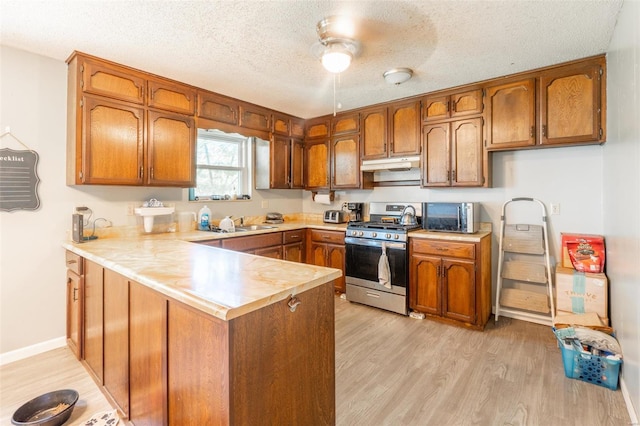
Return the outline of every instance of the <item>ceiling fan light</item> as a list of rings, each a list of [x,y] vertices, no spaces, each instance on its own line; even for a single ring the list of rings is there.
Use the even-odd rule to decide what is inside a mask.
[[[322,56],[321,60],[324,68],[328,71],[332,73],[340,73],[346,70],[350,65],[352,58],[352,54],[348,50],[332,49],[328,48]]]
[[[407,81],[412,77],[413,71],[409,68],[395,68],[387,71],[383,74],[385,81],[390,84],[398,85]]]

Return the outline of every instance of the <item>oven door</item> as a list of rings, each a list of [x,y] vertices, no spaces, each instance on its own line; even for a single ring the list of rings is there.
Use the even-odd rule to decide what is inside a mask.
[[[406,243],[400,242],[390,242],[360,238],[346,237],[345,242],[346,246],[345,277],[347,284],[351,284],[401,295],[407,295],[408,268]],[[391,290],[378,283],[378,266],[382,251],[383,243],[385,246],[391,274]]]

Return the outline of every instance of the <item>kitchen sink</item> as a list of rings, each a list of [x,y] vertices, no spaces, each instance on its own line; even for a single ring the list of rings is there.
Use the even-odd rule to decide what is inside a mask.
[[[263,225],[249,225],[245,226],[236,226],[235,228],[236,232],[256,231],[259,230],[275,229],[276,227],[275,226]]]

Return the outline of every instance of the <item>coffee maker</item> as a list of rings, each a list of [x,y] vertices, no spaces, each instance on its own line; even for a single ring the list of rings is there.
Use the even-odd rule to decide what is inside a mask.
[[[363,221],[363,217],[364,203],[358,202],[347,202],[345,207],[349,214],[349,222],[356,222]]]

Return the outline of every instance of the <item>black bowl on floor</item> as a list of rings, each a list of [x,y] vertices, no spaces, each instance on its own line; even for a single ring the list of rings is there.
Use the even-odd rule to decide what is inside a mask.
[[[79,396],[78,391],[68,389],[51,392],[44,394],[33,399],[23,405],[14,413],[11,421],[13,425],[24,426],[59,426],[65,423],[71,415]]]

